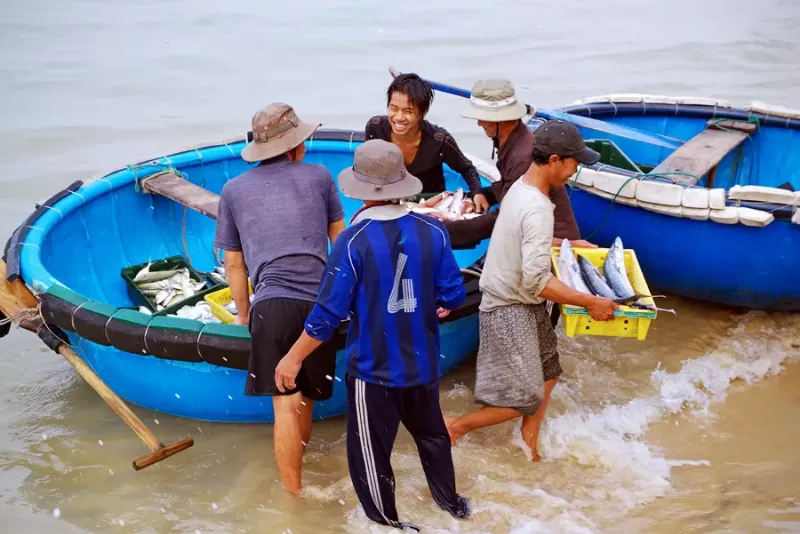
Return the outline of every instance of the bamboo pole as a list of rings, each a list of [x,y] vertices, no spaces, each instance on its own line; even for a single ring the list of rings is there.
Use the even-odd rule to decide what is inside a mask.
[[[194,442],[191,437],[180,440],[166,447],[129,407],[122,399],[117,396],[71,347],[62,341],[57,348],[57,352],[72,365],[76,371],[144,442],[152,452],[134,460],[132,464],[134,469],[138,471],[192,446]],[[29,309],[36,309],[40,303],[20,279],[10,283],[6,279],[6,263],[0,259],[0,309],[9,318]],[[18,320],[19,326],[38,335],[42,328],[46,328],[39,317],[34,319],[26,318]]]

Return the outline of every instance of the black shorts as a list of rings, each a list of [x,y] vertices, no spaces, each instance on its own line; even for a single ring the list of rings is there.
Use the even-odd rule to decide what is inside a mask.
[[[273,298],[257,302],[251,310],[250,319],[251,346],[245,394],[250,396],[263,395],[272,396],[293,394],[299,391],[307,398],[317,401],[328,400],[332,394],[336,360],[336,347],[330,342],[324,343],[305,359],[296,379],[296,388],[282,393],[277,389],[274,377],[277,364],[289,351],[304,330],[304,323],[314,306],[313,302],[288,298]]]

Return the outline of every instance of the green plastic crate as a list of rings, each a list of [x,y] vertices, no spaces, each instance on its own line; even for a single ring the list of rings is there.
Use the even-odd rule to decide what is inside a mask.
[[[121,269],[121,276],[125,280],[129,297],[134,304],[144,306],[153,312],[153,316],[160,316],[174,314],[184,306],[191,306],[203,300],[206,294],[213,292],[219,289],[221,285],[209,277],[203,277],[189,265],[182,256],[178,255],[160,260],[152,261],[150,271],[161,271],[187,268],[193,281],[206,281],[207,287],[194,295],[160,311],[156,312],[156,307],[139,289],[133,281],[137,273],[148,264],[144,263]]]

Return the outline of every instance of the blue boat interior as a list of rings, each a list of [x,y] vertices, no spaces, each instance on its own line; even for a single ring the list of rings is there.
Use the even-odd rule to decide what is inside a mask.
[[[710,119],[722,119],[730,117],[734,120],[754,122],[759,126],[757,132],[749,136],[743,143],[726,155],[718,165],[714,178],[713,187],[728,189],[735,185],[756,185],[769,187],[790,186],[795,192],[800,189],[800,121],[771,118],[760,120],[755,116],[743,117],[741,111],[728,114],[722,108],[713,111],[709,108],[689,109],[678,112],[673,104],[660,111],[656,106],[610,106],[606,104],[566,108],[569,112],[582,114],[611,123],[687,142],[705,129]],[[599,141],[612,142],[621,153],[622,157],[627,158],[635,167],[622,166],[630,171],[647,173],[670,155],[674,149],[644,143],[607,133],[579,127],[585,139],[592,140],[599,145]],[[612,157],[611,151],[601,159],[601,163],[613,165],[621,156]],[[701,176],[700,186],[707,185]]]
[[[158,171],[173,168],[181,172],[188,181],[218,194],[226,182],[247,170],[249,165],[238,156],[245,143],[211,147],[180,154],[121,170],[107,177],[105,183],[90,184],[84,188],[102,188],[103,192],[68,213],[46,233],[41,244],[41,261],[45,271],[62,284],[90,299],[101,301],[119,308],[133,306],[119,271],[125,267],[177,255],[187,256],[195,270],[208,271],[221,262],[221,255],[211,250],[216,224],[211,218],[164,197],[142,193],[136,185],[137,181]],[[335,180],[341,170],[352,164],[354,151],[360,142],[313,140],[307,143],[306,162],[322,164],[328,168]],[[486,251],[487,243],[482,243],[475,248],[456,251],[456,258],[461,267],[468,267]],[[462,176],[445,167],[446,183],[449,190],[466,186]],[[361,206],[360,202],[341,196],[346,220]],[[124,184],[112,189],[112,184]]]

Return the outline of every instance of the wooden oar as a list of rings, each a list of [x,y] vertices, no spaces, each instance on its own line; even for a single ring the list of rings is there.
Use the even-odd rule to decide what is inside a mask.
[[[553,110],[538,108],[528,105],[529,109],[534,111],[536,115],[540,116],[546,119],[561,119],[589,129],[595,130],[671,149],[675,149],[681,146],[681,142],[639,130],[610,123],[591,118]],[[425,80],[433,89],[469,99],[471,95],[471,91],[453,86],[425,79]],[[389,70],[394,78],[401,74],[391,66]]]
[[[186,449],[194,444],[193,437],[185,438],[167,446],[161,442],[127,405],[124,401],[115,394],[67,344],[62,341],[57,345],[57,352],[69,362],[78,373],[144,442],[152,452],[132,461],[133,468],[138,471]],[[0,309],[9,319],[27,310],[36,309],[40,303],[20,279],[9,283],[6,278],[6,263],[0,259]],[[18,319],[19,326],[38,335],[46,327],[39,317]]]

